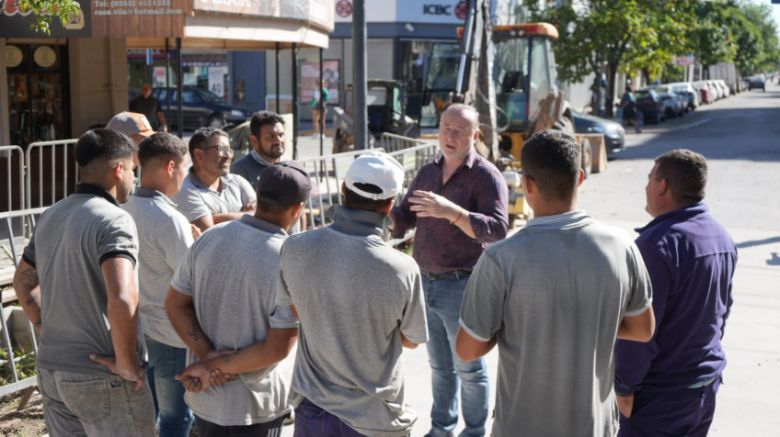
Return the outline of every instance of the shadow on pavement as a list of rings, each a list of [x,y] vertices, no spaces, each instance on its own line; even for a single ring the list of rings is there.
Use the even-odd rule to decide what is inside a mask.
[[[736,244],[736,248],[740,249],[757,246],[769,244],[776,243],[780,242],[780,236],[772,237],[760,240],[754,240],[746,241]]]

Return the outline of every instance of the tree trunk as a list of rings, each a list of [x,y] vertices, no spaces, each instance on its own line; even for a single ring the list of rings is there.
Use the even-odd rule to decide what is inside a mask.
[[[614,117],[615,88],[615,85],[617,73],[617,63],[613,63],[609,62],[607,66],[608,72],[608,86],[607,93],[605,101],[606,111],[606,116],[610,118]]]

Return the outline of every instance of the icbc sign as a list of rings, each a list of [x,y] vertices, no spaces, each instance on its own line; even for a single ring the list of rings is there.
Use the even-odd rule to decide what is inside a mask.
[[[423,4],[423,15],[452,15],[452,5],[432,4]]]
[[[31,11],[22,11],[19,6],[18,0],[0,0],[0,10],[4,15],[11,16],[18,14],[24,16],[30,15]]]

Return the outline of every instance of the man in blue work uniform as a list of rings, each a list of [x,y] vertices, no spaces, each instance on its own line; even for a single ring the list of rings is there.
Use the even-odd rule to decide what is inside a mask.
[[[732,280],[737,259],[737,251],[733,241],[721,224],[712,217],[703,201],[707,175],[707,165],[703,156],[690,150],[678,149],[665,153],[656,159],[646,187],[647,211],[655,218],[646,226],[638,230],[640,234],[636,241],[648,269],[654,290],[653,307],[656,319],[656,333],[649,344],[618,340],[616,344],[616,389],[621,416],[620,437],[668,435],[681,436],[705,436],[711,424],[715,408],[715,398],[726,362],[721,342],[732,302]]]

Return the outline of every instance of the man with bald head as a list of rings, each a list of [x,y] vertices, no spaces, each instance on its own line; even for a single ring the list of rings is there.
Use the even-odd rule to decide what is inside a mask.
[[[421,168],[400,205],[393,210],[394,236],[401,236],[409,229],[416,228],[414,257],[421,268],[429,332],[428,353],[432,370],[433,400],[430,436],[452,436],[458,421],[458,387],[462,381],[461,408],[465,424],[463,436],[484,436],[488,409],[488,378],[484,358],[466,363],[453,352],[459,325],[459,313],[465,287],[473,268],[486,245],[506,237],[508,223],[507,204],[508,192],[506,183],[496,167],[477,153],[474,146],[479,135],[478,114],[472,106],[455,104],[448,107],[442,115],[439,134],[440,154],[430,163]]]

